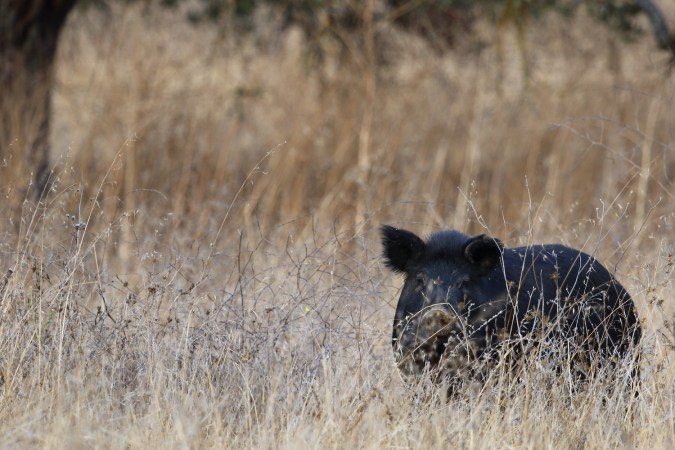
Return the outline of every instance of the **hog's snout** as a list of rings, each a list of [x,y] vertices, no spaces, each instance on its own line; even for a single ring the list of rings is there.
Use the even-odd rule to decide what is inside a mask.
[[[454,327],[453,324],[458,321],[457,315],[446,307],[439,305],[428,308],[428,309],[423,312],[420,318],[419,328],[422,330],[425,335],[439,338],[448,336]]]
[[[426,366],[433,368],[438,365],[449,341],[458,339],[461,324],[461,320],[453,310],[446,304],[438,304],[426,308],[415,315],[410,316],[398,329],[397,334],[396,348],[399,353],[398,364],[404,375],[418,375],[423,372]]]

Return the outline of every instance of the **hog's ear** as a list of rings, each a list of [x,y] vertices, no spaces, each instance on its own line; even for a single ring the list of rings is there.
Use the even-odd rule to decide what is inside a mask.
[[[465,257],[470,263],[480,267],[481,271],[487,272],[499,263],[504,246],[502,242],[492,237],[483,234],[472,238],[469,241],[464,247],[464,253]]]
[[[386,225],[381,227],[381,235],[383,247],[383,254],[386,266],[396,272],[404,273],[411,262],[413,262],[422,256],[424,252],[425,245],[421,238],[411,232]]]

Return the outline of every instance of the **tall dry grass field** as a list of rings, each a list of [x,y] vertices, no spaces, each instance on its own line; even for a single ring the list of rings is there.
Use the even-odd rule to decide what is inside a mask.
[[[298,29],[283,30],[274,15],[258,12],[251,34],[224,33],[218,27],[186,25],[182,15],[157,8],[134,6],[73,14],[60,45],[52,126],[53,189],[36,202],[24,185],[28,175],[0,169],[0,440],[2,447],[91,448],[355,448],[675,448],[674,296],[675,210],[675,84],[664,68],[668,55],[655,52],[649,37],[628,45],[582,17],[573,23],[552,17],[530,25],[526,50],[531,79],[525,81],[514,37],[483,22],[452,51],[441,56],[416,37],[378,23],[375,28],[376,47],[355,36],[341,53],[334,42],[308,42]],[[377,228],[384,222],[425,233],[444,227],[497,235],[509,245],[558,241],[596,255],[633,295],[644,327],[641,394],[634,399],[618,388],[607,398],[608,386],[622,386],[622,380],[602,377],[576,393],[544,366],[531,366],[524,375],[494,377],[481,392],[467,389],[448,401],[424,379],[414,387],[403,383],[394,364],[390,341],[394,308],[402,281],[383,269]]]

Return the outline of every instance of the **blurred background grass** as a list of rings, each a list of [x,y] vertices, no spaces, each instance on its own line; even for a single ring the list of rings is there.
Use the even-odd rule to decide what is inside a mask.
[[[517,237],[524,205],[544,203],[551,215],[546,233],[581,218],[596,217],[598,207],[632,217],[616,230],[613,241],[625,240],[655,204],[657,217],[672,200],[671,115],[672,81],[665,71],[668,55],[657,51],[648,38],[631,45],[582,16],[573,25],[554,16],[531,24],[526,47],[530,78],[525,82],[517,46],[505,45],[501,55],[494,44],[498,38],[508,44],[513,34],[507,29],[497,34],[489,22],[477,24],[470,36],[458,36],[455,51],[439,54],[418,37],[380,23],[376,44],[378,55],[366,55],[358,35],[347,56],[330,47],[331,42],[308,42],[299,28],[282,29],[273,11],[262,9],[250,34],[231,35],[206,24],[194,28],[177,12],[137,7],[112,8],[108,13],[75,14],[64,36],[59,55],[52,140],[54,161],[65,157],[90,198],[109,171],[110,194],[132,206],[149,202],[180,218],[188,217],[197,231],[210,228],[205,223],[228,203],[254,167],[258,169],[245,187],[237,214],[248,226],[266,229],[293,220],[297,230],[305,229],[308,216],[331,222],[340,217],[353,226],[378,215],[381,220],[418,221],[428,230],[442,225],[475,230],[467,220],[467,197],[495,232]],[[255,163],[273,148],[273,154],[258,167]],[[311,59],[320,47],[322,60]]]
[[[628,43],[582,14],[572,22],[555,15],[528,23],[524,47],[515,28],[497,28],[489,17],[477,17],[469,33],[454,36],[452,51],[440,51],[426,39],[383,21],[340,41],[305,35],[300,27],[285,28],[273,7],[256,10],[247,33],[186,21],[184,13],[144,3],[78,10],[70,16],[59,45],[51,131],[52,190],[38,204],[22,186],[27,174],[1,168],[0,245],[0,363],[2,435],[8,446],[59,446],[154,447],[246,446],[251,447],[425,447],[452,443],[467,447],[610,447],[673,448],[673,253],[675,249],[673,79],[667,69],[668,57],[647,38]],[[636,403],[637,416],[626,423],[621,398],[604,405],[593,392],[570,405],[544,381],[530,380],[538,388],[535,401],[525,403],[523,379],[494,392],[450,402],[426,401],[399,380],[388,345],[399,281],[381,268],[377,230],[383,222],[425,233],[443,227],[497,235],[509,245],[558,241],[597,255],[633,294],[646,329],[645,393]],[[675,18],[673,5],[663,5],[667,17]]]

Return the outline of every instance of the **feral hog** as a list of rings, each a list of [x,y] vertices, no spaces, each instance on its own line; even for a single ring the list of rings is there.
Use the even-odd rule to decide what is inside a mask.
[[[552,244],[507,248],[497,239],[484,235],[471,237],[454,230],[438,231],[425,241],[412,232],[384,225],[381,230],[385,265],[406,277],[394,317],[392,341],[398,366],[407,379],[429,371],[436,381],[448,383],[450,394],[460,382],[485,380],[493,364],[507,353],[511,361],[535,349],[556,348],[550,356],[560,358],[558,368],[569,367],[576,381],[587,379],[600,367],[614,367],[640,339],[641,330],[631,297],[606,268],[590,255],[562,245]]]

